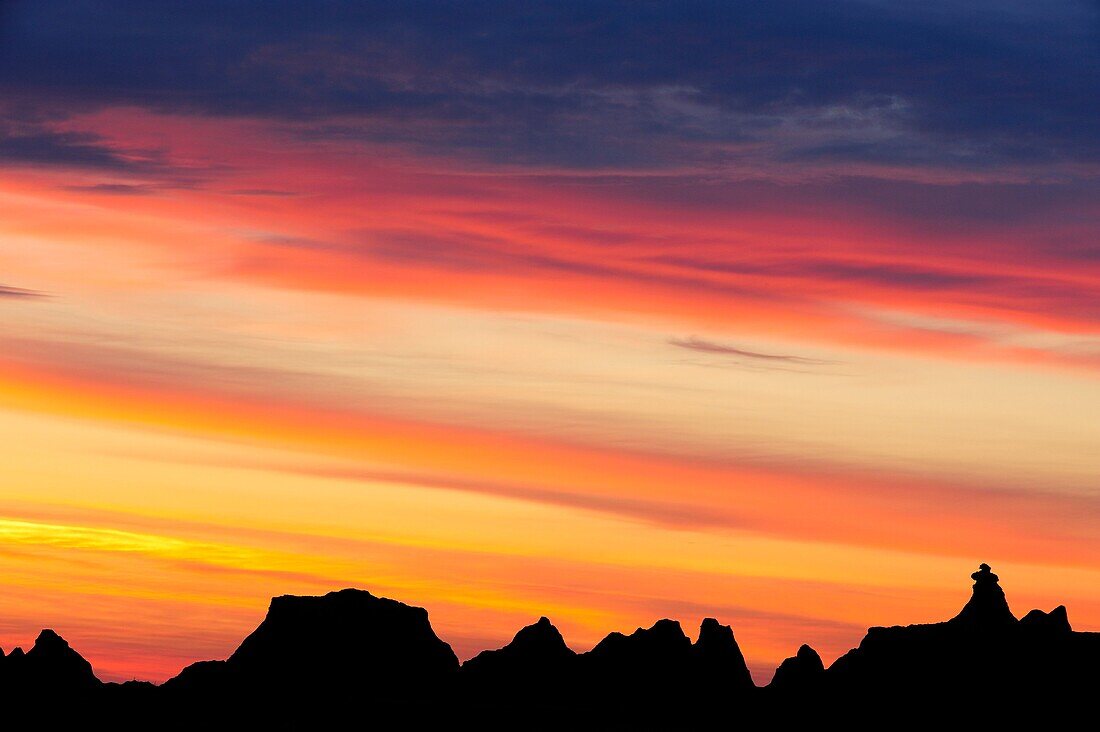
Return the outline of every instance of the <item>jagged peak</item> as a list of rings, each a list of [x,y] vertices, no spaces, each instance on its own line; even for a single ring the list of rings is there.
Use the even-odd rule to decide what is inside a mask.
[[[605,640],[613,638],[631,639],[648,638],[687,638],[679,621],[665,618],[658,620],[648,628],[639,627],[628,636],[623,633],[616,631],[610,633]]]
[[[687,637],[683,630],[680,622],[676,620],[666,618],[658,620],[655,624],[648,629],[637,629],[633,635],[637,635],[640,633],[647,633],[656,635],[679,636]]]
[[[712,677],[710,682],[728,684],[735,688],[747,689],[752,688],[754,684],[743,654],[735,638],[731,626],[721,624],[716,618],[706,618],[701,622],[699,636],[692,649],[700,666],[698,670]]]
[[[530,671],[533,667],[543,671],[549,671],[558,664],[574,657],[576,653],[567,646],[563,636],[547,617],[543,616],[536,622],[522,628],[516,633],[511,642],[499,649],[484,651],[465,662],[462,667],[465,671],[476,672],[510,672],[518,670]]]
[[[721,624],[716,618],[706,618],[701,622],[699,635],[694,645],[697,647],[704,647],[709,645],[720,646],[729,646],[738,647],[731,626]]]
[[[63,638],[51,629],[42,629],[32,647],[26,652],[20,647],[16,647],[8,655],[3,657],[4,665],[20,678],[8,680],[15,683],[30,684],[25,688],[56,688],[62,690],[88,689],[97,686],[101,683],[96,677],[90,663]]]
[[[46,649],[66,649],[70,648],[69,643],[52,629],[42,629],[36,639],[31,651]]]
[[[727,628],[731,628],[729,626],[721,624],[716,618],[708,617],[703,619],[700,625],[700,635],[722,629]]]
[[[556,645],[566,646],[564,638],[560,632],[552,623],[549,618],[543,616],[535,623],[520,629],[513,638],[513,643],[529,641],[544,642],[550,642]]]
[[[1038,609],[1030,610],[1020,621],[1021,627],[1057,632],[1072,632],[1072,628],[1068,620],[1068,614],[1064,605],[1060,605],[1048,612],[1044,612]]]
[[[679,621],[668,619],[661,619],[648,628],[638,628],[628,636],[616,631],[611,633],[598,643],[587,655],[598,657],[610,654],[615,655],[620,650],[630,649],[628,653],[647,653],[659,648],[661,653],[669,651],[689,650],[692,644],[690,638],[685,634]]]
[[[795,656],[787,658],[779,665],[769,686],[777,688],[793,688],[800,687],[813,682],[825,673],[824,664],[819,654],[807,644],[803,644],[798,649]]]
[[[949,622],[985,628],[1009,625],[1019,622],[1010,610],[1004,591],[999,584],[999,577],[991,571],[991,566],[983,562],[971,576],[974,581],[972,596],[957,616]]]
[[[824,666],[821,658],[817,651],[807,644],[803,644],[798,649],[795,656],[801,663],[816,667],[821,667],[823,671]]]
[[[541,616],[536,622],[525,627],[518,632],[531,631],[537,631],[541,633],[545,633],[550,631],[557,632],[556,628],[547,616]]]

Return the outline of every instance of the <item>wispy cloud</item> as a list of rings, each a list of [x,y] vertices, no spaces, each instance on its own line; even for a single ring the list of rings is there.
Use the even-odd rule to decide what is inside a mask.
[[[828,365],[833,363],[829,361],[786,354],[767,353],[749,350],[729,345],[716,343],[692,336],[687,338],[674,338],[669,340],[669,344],[681,348],[706,353],[730,356],[755,360],[807,365]]]
[[[263,197],[293,197],[299,195],[295,192],[275,189],[261,188],[247,188],[245,189],[237,189],[227,192],[231,195],[238,196]]]
[[[66,190],[77,192],[82,192],[124,196],[129,195],[147,195],[153,192],[154,188],[148,185],[140,185],[120,183],[99,183],[100,184],[66,186]]]
[[[0,159],[7,165],[28,165],[44,167],[57,167],[130,172],[144,172],[154,165],[152,161],[124,153],[109,145],[98,135],[81,132],[60,132],[41,127],[33,129],[10,130],[0,133]]]
[[[26,289],[8,286],[0,284],[0,298],[32,298],[43,297],[44,293],[33,290]]]

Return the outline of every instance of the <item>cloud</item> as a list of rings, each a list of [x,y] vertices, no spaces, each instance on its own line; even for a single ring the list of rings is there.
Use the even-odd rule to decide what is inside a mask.
[[[245,234],[247,238],[264,245],[279,248],[300,249],[310,251],[324,251],[350,253],[355,253],[352,249],[339,243],[303,237],[291,236],[266,232],[254,232]]]
[[[229,195],[241,196],[264,197],[292,197],[300,195],[294,192],[274,189],[257,188],[251,189],[238,189],[229,191]]]
[[[8,286],[0,284],[0,298],[31,298],[44,297],[43,293],[37,291]]]
[[[54,132],[42,130],[0,133],[0,163],[7,165],[18,164],[27,164],[50,167],[68,167],[127,172],[142,168],[142,163],[126,157],[104,143],[98,136],[86,133]]]
[[[715,343],[692,336],[685,339],[670,339],[668,344],[681,348],[705,353],[732,356],[754,360],[778,362],[806,365],[826,365],[832,363],[827,361],[791,355],[766,353],[743,349],[732,346]]]
[[[232,466],[266,470],[274,470],[322,478],[363,482],[391,482],[400,484],[493,496],[577,509],[627,518],[659,526],[693,529],[744,528],[747,524],[735,511],[711,507],[690,506],[686,504],[602,494],[597,491],[580,489],[561,490],[532,485],[467,479],[437,475],[367,469],[322,467],[321,466],[238,462]]]
[[[567,165],[575,168],[665,166],[719,161],[736,145],[776,159],[981,167],[1020,163],[1094,160],[1100,158],[1100,133],[1092,123],[1100,110],[1096,6],[1065,0],[1046,3],[1041,13],[1015,3],[985,7],[944,3],[856,2],[819,3],[812,0],[639,5],[625,0],[579,3],[476,1],[425,5],[321,2],[161,3],[137,13],[93,3],[11,3],[0,34],[0,92],[10,98],[66,109],[134,105],[159,111],[268,118],[304,124],[301,132],[325,139],[348,135],[474,155],[494,161]]]
[[[534,247],[516,238],[458,233],[437,233],[412,230],[374,230],[359,233],[357,242],[344,246],[328,245],[324,248],[339,249],[346,255],[357,258],[369,258],[405,265],[427,266],[457,272],[490,272],[521,276],[571,276],[665,287],[769,301],[784,299],[782,295],[748,284],[725,283],[680,273],[651,271],[637,266],[627,259],[607,257],[601,252],[607,237],[599,237],[587,254]],[[315,245],[307,248],[318,249],[323,247]]]
[[[5,99],[0,105],[0,167],[18,167],[83,171],[103,175],[103,182],[70,186],[69,189],[109,194],[138,195],[168,188],[193,188],[213,173],[225,169],[220,163],[201,165],[191,162],[177,165],[163,148],[151,149],[110,139],[97,132],[67,129],[66,114],[52,111],[29,110],[24,106],[8,104]]]
[[[66,186],[66,190],[81,192],[98,193],[112,195],[147,195],[153,192],[153,187],[146,185],[141,185],[114,183],[103,183],[99,184]]]
[[[778,279],[793,278],[821,281],[863,282],[900,289],[933,290],[971,288],[993,284],[1004,284],[1007,278],[972,272],[943,270],[905,264],[801,258],[767,261],[723,261],[716,259],[709,260],[677,255],[660,255],[652,260],[687,269],[730,274],[755,275]]]

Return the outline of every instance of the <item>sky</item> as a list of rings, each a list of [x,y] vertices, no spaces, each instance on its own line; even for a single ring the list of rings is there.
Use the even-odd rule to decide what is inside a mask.
[[[1100,630],[1100,8],[1096,2],[422,2],[398,3],[168,2],[121,4],[5,1],[0,15],[0,648],[29,647],[40,628],[54,627],[108,680],[169,678],[193,660],[226,657],[262,618],[270,597],[356,587],[428,608],[434,629],[464,658],[506,643],[519,627],[549,615],[575,650],[670,615],[694,635],[703,616],[731,624],[759,684],[805,641],[830,662],[859,641],[868,626],[944,620],[964,605],[975,565],[992,563],[1016,612],[1065,603],[1075,628]]]

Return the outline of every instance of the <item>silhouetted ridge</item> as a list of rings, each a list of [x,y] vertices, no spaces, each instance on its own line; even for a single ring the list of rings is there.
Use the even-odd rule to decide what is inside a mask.
[[[705,729],[742,726],[781,727],[838,720],[850,727],[891,726],[903,709],[906,722],[920,715],[927,724],[953,723],[961,710],[982,727],[1017,725],[1021,709],[1049,718],[1056,712],[1089,713],[1100,678],[1100,634],[1073,632],[1064,606],[1030,612],[1017,622],[988,564],[974,573],[972,595],[956,618],[933,624],[871,628],[859,644],[826,669],[818,653],[806,645],[780,664],[767,688],[755,688],[731,628],[708,617],[693,644],[677,621],[665,619],[627,635],[612,632],[587,653],[576,655],[546,617],[520,630],[505,647],[477,655],[460,668],[453,652],[432,630],[426,611],[354,589],[316,597],[282,596],[272,600],[267,616],[227,660],[194,663],[161,688],[146,683],[100,684],[88,663],[57,634],[44,630],[29,652],[0,653],[0,699],[33,701],[28,708],[108,718],[114,727],[210,729],[381,727],[440,729],[466,724],[495,729]]]
[[[744,657],[736,641],[731,626],[720,624],[716,618],[705,618],[701,624],[698,639],[692,649],[695,667],[694,672],[701,683],[713,688],[708,690],[721,689],[733,691],[752,689],[754,685]]]
[[[1062,634],[1072,632],[1065,606],[1059,606],[1047,613],[1035,608],[1031,610],[1019,621],[1021,627],[1038,631]]]
[[[956,699],[975,694],[1063,694],[1097,682],[1097,661],[1100,657],[1100,645],[1095,634],[1072,632],[1063,606],[1048,613],[1033,610],[1018,622],[1010,612],[1006,598],[989,566],[984,564],[972,576],[975,581],[972,596],[958,616],[946,622],[903,627],[871,628],[858,647],[837,660],[828,671],[830,689],[840,693],[873,693],[881,700],[921,697]]]
[[[824,679],[825,668],[820,656],[813,648],[804,644],[798,650],[795,656],[785,659],[777,669],[769,686],[785,691],[804,691],[815,687]]]
[[[612,632],[582,657],[593,669],[621,680],[631,679],[657,682],[661,676],[680,673],[686,666],[691,654],[691,641],[684,633],[678,620],[661,619],[648,629],[639,628],[628,636],[618,632]]]
[[[509,644],[499,649],[485,651],[462,664],[462,671],[467,673],[500,675],[505,676],[555,673],[564,670],[564,665],[574,658],[576,654],[566,644],[561,634],[546,617],[541,617],[539,621],[520,630]]]
[[[171,685],[207,688],[225,683],[253,687],[306,689],[327,693],[351,687],[385,690],[389,693],[419,692],[421,684],[433,684],[458,669],[458,660],[450,647],[434,634],[425,609],[374,596],[363,590],[347,589],[321,596],[284,596],[273,598],[266,618],[225,662],[205,662],[186,668]]]
[[[25,656],[25,663],[28,674],[35,678],[37,682],[46,685],[70,689],[89,689],[101,684],[94,674],[90,663],[74,650],[70,646],[64,639],[52,630],[44,629],[37,638],[33,647]]]
[[[63,693],[70,694],[88,692],[100,686],[101,682],[97,679],[89,662],[73,649],[65,640],[52,630],[44,629],[39,635],[30,651],[25,653],[18,646],[5,656],[0,652],[0,686],[19,694],[32,695]]]

